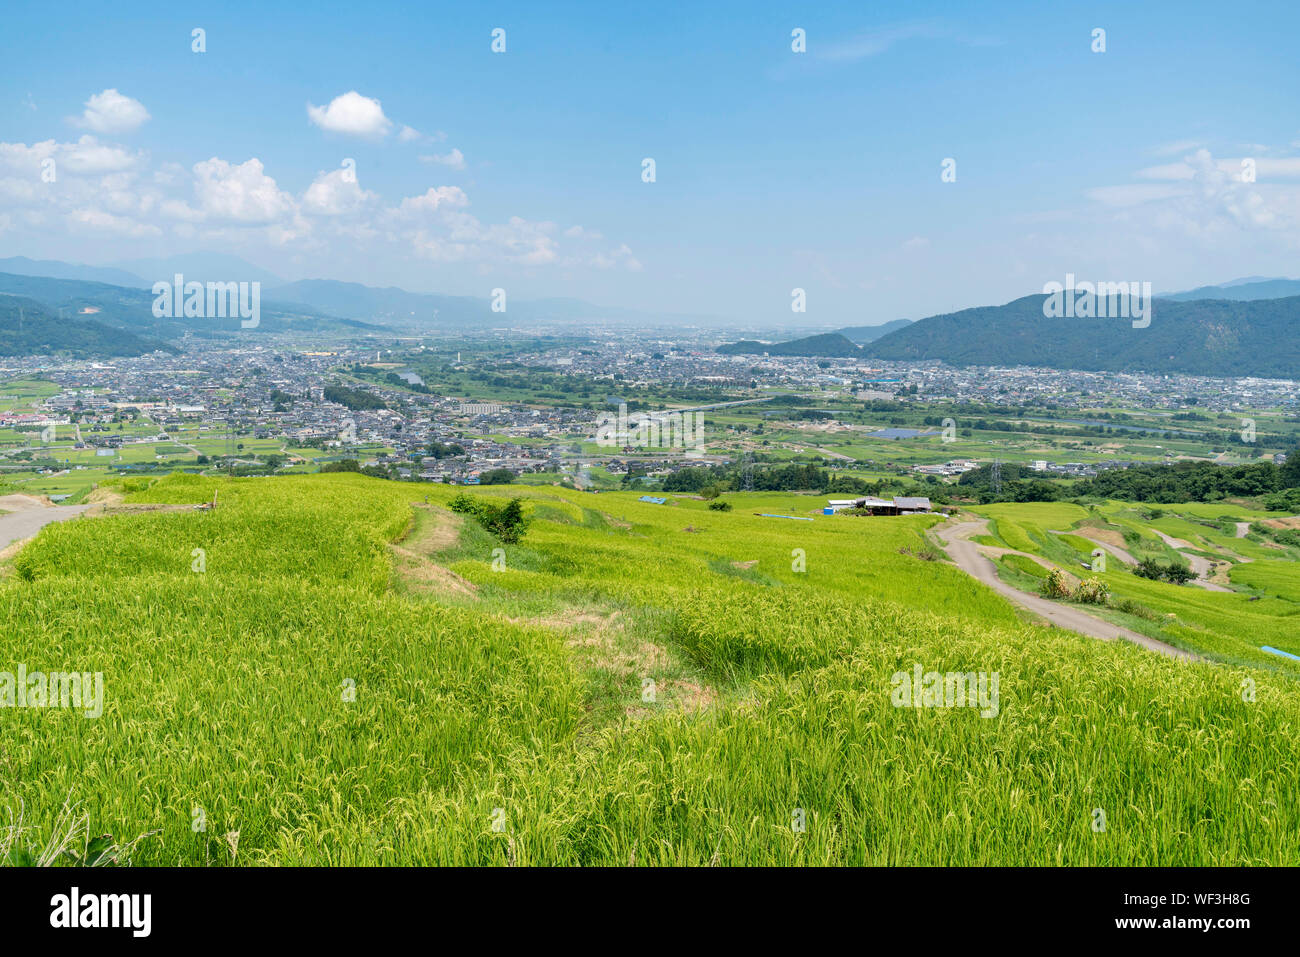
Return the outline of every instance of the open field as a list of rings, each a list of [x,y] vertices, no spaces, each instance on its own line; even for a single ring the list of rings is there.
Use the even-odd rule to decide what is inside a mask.
[[[34,669],[103,671],[106,707],[96,720],[65,709],[3,709],[4,802],[47,827],[67,797],[83,804],[94,832],[140,841],[133,860],[143,864],[467,863],[484,864],[1300,864],[1294,784],[1300,765],[1297,679],[1274,669],[1172,661],[1142,649],[1025,624],[1011,605],[949,564],[927,559],[929,516],[879,520],[814,515],[819,499],[787,493],[730,494],[731,513],[684,496],[651,506],[633,494],[489,487],[479,497],[522,496],[533,523],[521,545],[506,545],[444,506],[458,489],[330,475],[229,480],[191,476],[126,480],[126,505],[199,503],[219,493],[219,508],[125,511],[48,527],[18,555],[0,589],[0,659]],[[891,676],[917,666],[936,671],[998,672],[1001,698],[995,718],[969,708],[894,708]],[[1235,596],[1179,590],[1199,615],[1241,619]],[[1038,509],[1016,521],[1028,538],[1072,515]],[[1106,832],[1092,830],[1094,808],[1106,811]],[[811,522],[757,516],[760,512],[814,518]]]

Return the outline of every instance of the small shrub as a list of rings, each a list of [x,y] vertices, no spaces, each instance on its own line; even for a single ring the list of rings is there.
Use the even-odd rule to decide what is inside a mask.
[[[1183,584],[1197,577],[1187,564],[1178,562],[1173,562],[1168,565],[1164,565],[1152,557],[1144,557],[1133,569],[1134,574],[1150,580],[1167,581],[1176,584]]]
[[[1071,592],[1064,573],[1059,569],[1052,569],[1040,587],[1041,592],[1047,597],[1055,599],[1066,599],[1071,597]]]
[[[448,508],[454,512],[462,514],[472,515],[476,514],[478,501],[472,496],[462,492],[454,496],[448,503]]]
[[[1131,599],[1125,598],[1111,604],[1112,609],[1149,620],[1157,620],[1158,616],[1155,612],[1143,605]]]
[[[1103,605],[1108,603],[1110,595],[1108,586],[1098,578],[1094,577],[1081,582],[1072,596],[1074,600],[1082,603]]]
[[[471,516],[484,528],[506,544],[516,544],[523,538],[530,520],[524,516],[521,498],[513,498],[504,504],[497,504],[476,498],[466,493],[459,493],[448,502],[448,508],[455,512]]]
[[[337,461],[324,464],[321,468],[321,473],[350,472],[361,472],[361,467],[359,461],[353,458],[345,458]]]
[[[713,500],[708,506],[711,510],[720,511],[731,511],[733,507],[730,502],[728,502],[721,500]]]

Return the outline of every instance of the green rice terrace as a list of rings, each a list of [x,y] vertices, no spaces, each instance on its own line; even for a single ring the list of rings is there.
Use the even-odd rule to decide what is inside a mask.
[[[976,541],[1010,583],[1036,591],[1051,566],[1104,580],[1113,604],[1095,610],[1198,656],[1184,660],[1031,622],[1025,612],[946,560],[932,533],[941,516],[821,516],[820,500],[792,493],[727,493],[728,512],[689,495],[652,505],[632,493],[586,493],[545,486],[462,489],[337,474],[232,479],[187,475],[123,481],[90,495],[96,507],[7,552],[0,590],[0,670],[103,672],[103,716],[62,708],[0,708],[0,814],[20,818],[42,846],[69,805],[143,865],[445,864],[700,865],[850,864],[1241,865],[1300,864],[1300,662],[1259,650],[1263,644],[1300,656],[1300,549],[1271,514],[1236,507],[1036,504],[976,507],[987,528]],[[997,674],[996,715],[968,707],[895,707],[896,675],[922,671]],[[1115,557],[1103,572],[1081,569],[1099,543],[1169,563],[1185,551],[1212,563],[1215,589],[1141,578]],[[528,527],[519,540],[496,521],[517,496]]]

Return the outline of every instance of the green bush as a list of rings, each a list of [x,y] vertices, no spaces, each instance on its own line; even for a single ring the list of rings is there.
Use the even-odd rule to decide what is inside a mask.
[[[522,499],[514,498],[503,504],[498,504],[477,498],[462,492],[453,497],[448,503],[448,507],[455,512],[471,516],[484,528],[506,544],[516,544],[524,537],[529,521],[523,514]]]
[[[1162,580],[1177,584],[1183,584],[1197,577],[1188,565],[1184,563],[1175,562],[1165,565],[1151,557],[1145,557],[1133,569],[1134,574],[1150,580]]]
[[[1052,569],[1039,589],[1047,597],[1057,599],[1066,599],[1071,597],[1071,592],[1064,573],[1059,569]]]
[[[1109,597],[1109,590],[1107,585],[1098,578],[1094,577],[1081,582],[1072,596],[1074,600],[1083,603],[1104,605],[1108,603]]]

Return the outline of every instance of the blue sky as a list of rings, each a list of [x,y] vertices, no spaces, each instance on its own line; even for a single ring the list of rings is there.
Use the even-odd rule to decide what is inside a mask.
[[[1297,275],[1300,250],[1300,6],[1292,4],[1101,3],[721,4],[374,4],[127,4],[7,5],[0,61],[0,253],[102,264],[193,250],[227,250],[289,279],[320,277],[484,297],[496,286],[518,297],[573,296],[604,304],[816,326],[910,318],[1023,296],[1070,272],[1085,279],[1150,281],[1161,291],[1251,275]],[[807,290],[807,314],[791,316],[792,288]],[[806,30],[807,53],[791,51],[792,29]],[[491,30],[506,29],[506,53],[493,54]],[[205,29],[207,53],[191,52],[193,28]],[[956,160],[956,182],[941,182],[943,159]],[[656,160],[656,182],[641,181],[644,157]],[[1094,28],[1105,29],[1106,52],[1092,52]],[[53,159],[58,177],[42,181],[43,161]],[[1242,159],[1254,162],[1255,182],[1242,177]]]

